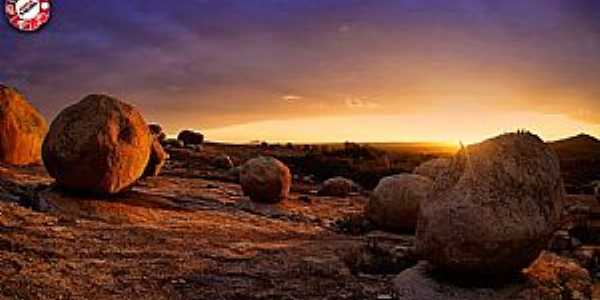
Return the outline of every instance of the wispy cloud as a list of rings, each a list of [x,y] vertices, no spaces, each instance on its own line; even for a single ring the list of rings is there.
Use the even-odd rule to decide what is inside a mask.
[[[294,95],[284,95],[281,99],[285,101],[291,101],[289,102],[301,100],[304,98],[302,96]]]
[[[382,106],[378,103],[374,102],[367,99],[361,98],[347,98],[345,101],[346,108],[347,107],[351,109],[376,109],[381,107]]]

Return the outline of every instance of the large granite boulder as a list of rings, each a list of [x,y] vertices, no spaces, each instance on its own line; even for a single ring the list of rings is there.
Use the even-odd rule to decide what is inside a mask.
[[[16,165],[24,165],[41,162],[41,147],[44,137],[49,129],[45,119],[25,98],[21,93],[14,89],[0,85],[0,162]]]
[[[151,151],[152,138],[147,125],[142,116],[134,107],[109,96],[101,95],[90,95],[78,103],[68,107],[61,112],[51,124],[49,133],[44,141],[42,151],[44,163],[50,175],[55,178],[58,185],[70,190],[108,194],[113,194],[123,191],[141,177],[148,163]]]
[[[412,174],[400,174],[381,179],[379,183],[372,193],[366,209],[366,216],[379,228],[394,232],[407,232],[414,231],[416,226],[418,217],[420,204],[426,201],[432,188],[432,182],[429,178]]]
[[[269,203],[277,203],[287,198],[289,194],[292,179],[290,170],[280,161],[271,157],[259,157],[250,160],[243,164],[240,170],[240,181],[244,194],[250,197],[253,201]]]
[[[520,132],[503,135],[463,149],[454,157],[448,169],[436,178],[429,200],[421,203],[417,231],[417,248],[422,256],[440,268],[455,272],[496,274],[516,272],[531,263],[546,246],[557,226],[561,215],[564,189],[557,156],[543,141],[533,134]]]
[[[323,196],[341,197],[345,197],[352,193],[360,192],[360,186],[353,181],[349,179],[341,177],[335,177],[327,180],[323,182],[323,183],[318,191],[318,195]]]
[[[450,163],[451,163],[451,159],[447,158],[437,158],[425,162],[420,165],[414,169],[413,174],[420,175],[429,178],[433,180],[440,174],[449,167]]]

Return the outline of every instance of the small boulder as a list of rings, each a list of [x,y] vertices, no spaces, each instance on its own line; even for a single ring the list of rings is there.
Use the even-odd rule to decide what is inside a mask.
[[[415,230],[418,218],[420,204],[425,202],[432,188],[432,181],[427,177],[411,174],[401,174],[381,179],[378,185],[372,193],[366,209],[366,215],[374,224],[383,229],[395,232],[410,232]]]
[[[451,159],[447,158],[437,158],[425,162],[415,168],[413,172],[414,174],[422,176],[429,178],[433,180],[440,174],[450,166]]]
[[[132,106],[109,96],[101,95],[90,95],[78,103],[68,107],[61,112],[51,124],[49,133],[44,141],[42,153],[45,166],[51,176],[56,179],[57,184],[71,190],[108,194],[114,194],[122,191],[131,185],[142,176],[150,158],[152,139],[148,127],[140,113]]]
[[[322,184],[318,192],[318,195],[322,196],[345,197],[352,193],[360,192],[360,187],[353,181],[349,179],[341,177],[335,177],[327,180]]]
[[[530,264],[547,245],[558,225],[561,216],[564,191],[558,157],[541,139],[530,133],[519,132],[500,136],[463,149],[453,158],[449,168],[437,176],[429,200],[421,203],[417,231],[417,247],[423,258],[440,268],[456,273],[489,274],[515,273]]]
[[[162,168],[166,162],[169,156],[165,151],[156,137],[151,146],[151,151],[150,158],[146,167],[143,177],[153,177],[158,176]]]
[[[163,129],[161,125],[154,123],[148,125],[150,132],[158,141],[162,143],[166,138],[166,134],[163,131]]]
[[[277,159],[270,157],[259,157],[250,160],[243,164],[240,171],[240,182],[245,195],[249,196],[253,201],[271,203],[277,203],[288,197],[291,185],[291,173],[287,166]]]
[[[225,154],[221,154],[214,158],[213,163],[217,168],[224,169],[228,169],[228,170],[234,167],[236,167],[235,166],[230,156],[229,156]]]
[[[184,130],[179,133],[177,139],[181,141],[186,145],[202,145],[204,141],[204,135],[198,132],[196,132],[189,130]]]
[[[48,129],[47,121],[25,98],[21,93],[14,89],[0,85],[0,162],[16,165],[26,165],[34,163],[39,163],[41,160],[41,146]]]

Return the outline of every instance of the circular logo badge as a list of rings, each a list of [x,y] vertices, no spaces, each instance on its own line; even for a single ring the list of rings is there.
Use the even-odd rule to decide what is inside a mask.
[[[21,31],[28,32],[33,32],[38,30],[50,20],[51,8],[50,0],[6,0],[5,5],[5,13],[10,24],[15,28]]]

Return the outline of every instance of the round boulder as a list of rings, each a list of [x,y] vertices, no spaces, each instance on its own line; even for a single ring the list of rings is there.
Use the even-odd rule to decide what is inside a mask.
[[[149,161],[153,139],[141,114],[132,106],[105,95],[90,95],[78,103],[64,109],[51,124],[49,133],[44,141],[42,152],[44,163],[50,175],[56,179],[57,184],[65,188],[72,190],[105,194],[113,194],[123,191],[141,177]]]
[[[186,145],[202,145],[204,141],[204,135],[198,132],[196,132],[189,130],[182,130],[178,135],[177,139],[181,141]]]
[[[341,177],[335,177],[327,180],[322,184],[318,192],[318,195],[323,196],[343,197],[348,196],[348,194],[357,192],[361,189],[356,183],[349,179]]]
[[[0,162],[16,165],[24,165],[41,162],[41,147],[44,137],[49,129],[45,119],[32,105],[28,103],[24,96],[15,89],[0,85]]]
[[[420,204],[425,202],[432,188],[432,181],[427,177],[411,174],[400,174],[381,179],[378,185],[372,193],[366,209],[367,217],[376,225],[382,229],[394,232],[414,232],[416,227]]]
[[[433,180],[446,169],[450,166],[451,159],[447,158],[437,158],[425,162],[415,168],[413,172],[414,174],[422,176],[429,178]]]
[[[449,168],[437,177],[429,200],[421,203],[417,231],[417,246],[421,255],[439,268],[456,273],[487,274],[514,273],[529,265],[546,246],[557,226],[561,215],[564,191],[558,157],[541,139],[530,133],[521,132],[503,135],[463,149],[453,158]]]
[[[287,166],[277,159],[270,157],[259,157],[250,160],[243,164],[240,171],[240,181],[244,194],[248,196],[253,200],[259,202],[276,203],[288,197],[291,185],[291,173]]]

